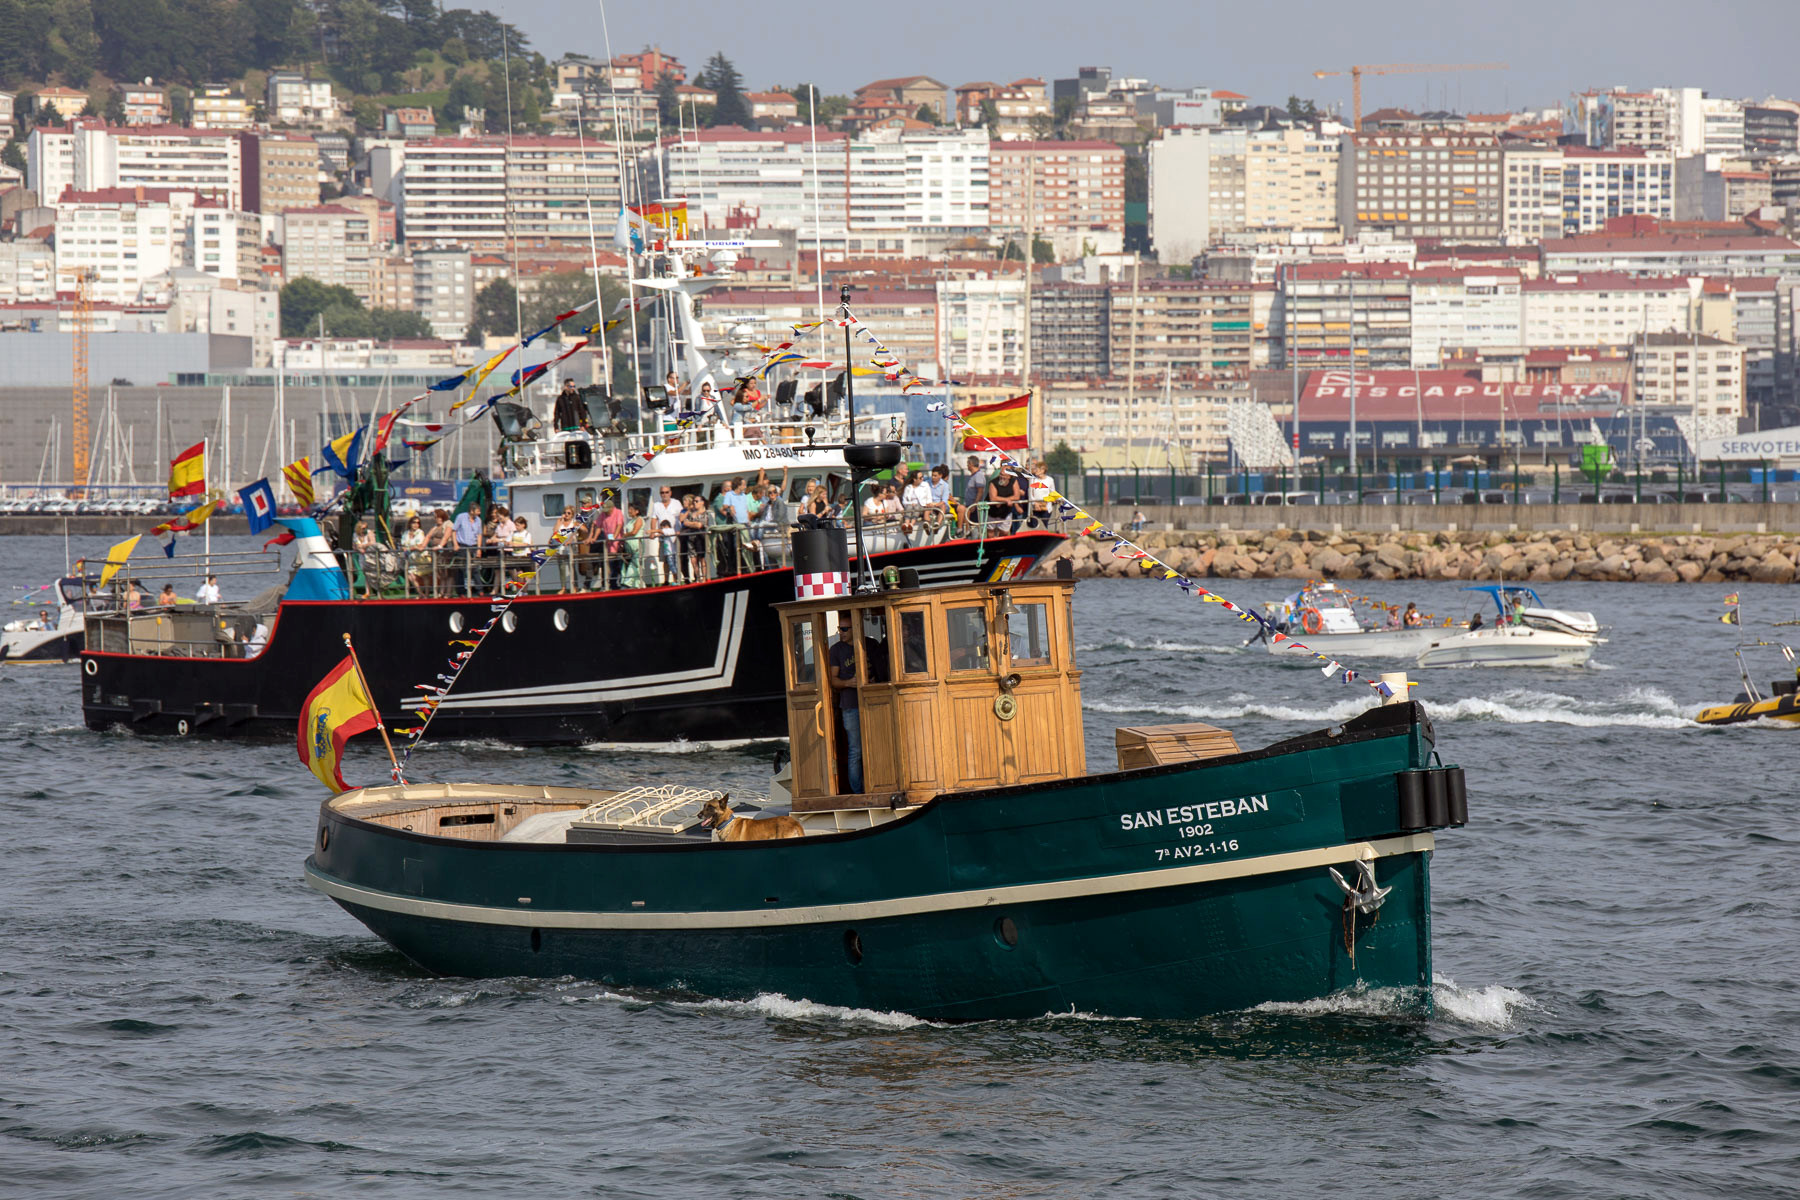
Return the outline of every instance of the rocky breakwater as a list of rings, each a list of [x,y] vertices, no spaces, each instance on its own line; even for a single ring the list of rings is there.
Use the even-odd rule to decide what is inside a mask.
[[[1134,541],[1181,573],[1194,577],[1365,580],[1445,580],[1545,582],[1567,580],[1662,582],[1794,582],[1800,571],[1800,538],[1778,534],[1732,536],[1458,532],[1370,534],[1279,529],[1266,532],[1148,531]],[[1072,559],[1076,577],[1145,577],[1144,565],[1115,558],[1111,541],[1072,537],[1055,555]]]

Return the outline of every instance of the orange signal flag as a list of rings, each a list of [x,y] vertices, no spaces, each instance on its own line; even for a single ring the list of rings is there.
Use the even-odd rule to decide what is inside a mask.
[[[171,497],[204,493],[206,489],[205,472],[205,441],[189,448],[171,460],[171,469],[169,481],[169,493]]]
[[[335,794],[350,790],[340,774],[342,749],[351,736],[379,727],[379,715],[366,690],[353,655],[348,655],[328,673],[307,697],[303,705],[298,731],[298,750],[300,761]]]

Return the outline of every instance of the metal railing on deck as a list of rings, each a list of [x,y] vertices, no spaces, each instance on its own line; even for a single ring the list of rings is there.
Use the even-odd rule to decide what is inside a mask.
[[[567,544],[555,551],[522,589],[529,595],[675,586],[791,565],[791,526],[785,523],[755,522],[709,526],[704,530],[632,537],[600,535]],[[419,548],[337,552],[353,597],[394,599],[490,596],[501,593],[521,572],[532,571],[532,545],[449,549]],[[1047,519],[1032,517],[1027,505],[1003,509],[983,502],[972,511],[917,507],[864,518],[864,543],[871,554],[929,545],[962,538],[990,537],[1019,528],[1047,526]],[[826,523],[843,525],[841,517]]]

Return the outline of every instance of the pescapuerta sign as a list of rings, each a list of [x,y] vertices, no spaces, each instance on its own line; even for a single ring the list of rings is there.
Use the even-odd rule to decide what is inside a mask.
[[[1772,463],[1783,458],[1800,458],[1800,425],[1778,429],[1716,438],[1704,438],[1699,441],[1698,454],[1701,461],[1762,461]]]

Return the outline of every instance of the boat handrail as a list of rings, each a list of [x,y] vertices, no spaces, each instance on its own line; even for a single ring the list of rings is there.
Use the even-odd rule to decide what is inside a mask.
[[[793,521],[755,520],[749,523],[714,524],[702,531],[595,538],[585,543],[569,543],[551,555],[522,589],[526,595],[625,590],[683,585],[791,565]],[[499,594],[522,572],[532,571],[531,552],[543,543],[524,546],[440,549],[395,549],[334,552],[352,597],[391,599],[486,597]],[[908,507],[875,521],[865,516],[865,542],[871,554],[929,546],[949,541],[1002,535],[1014,528],[1048,528],[1050,519],[1004,512],[986,501],[952,512],[936,507]],[[822,522],[840,528],[841,518]],[[790,514],[794,506],[784,501],[783,508]]]
[[[591,828],[633,829],[677,833],[692,827],[698,821],[698,809],[708,801],[725,796],[720,790],[676,784],[661,785],[640,785],[623,790],[602,801],[589,805],[572,819],[571,824]],[[695,810],[693,820],[673,821],[664,819],[689,807]]]
[[[605,428],[562,430],[532,438],[502,441],[503,464],[514,477],[545,475],[568,469],[568,445],[586,444],[595,475],[618,476],[635,456],[774,446],[804,448],[810,443],[832,446],[847,440],[851,425],[842,417],[809,419],[791,416],[771,416],[754,422],[731,422],[708,418],[687,425],[652,431],[609,431]],[[856,419],[857,439],[871,441],[904,437],[904,417],[899,414],[859,414]]]

